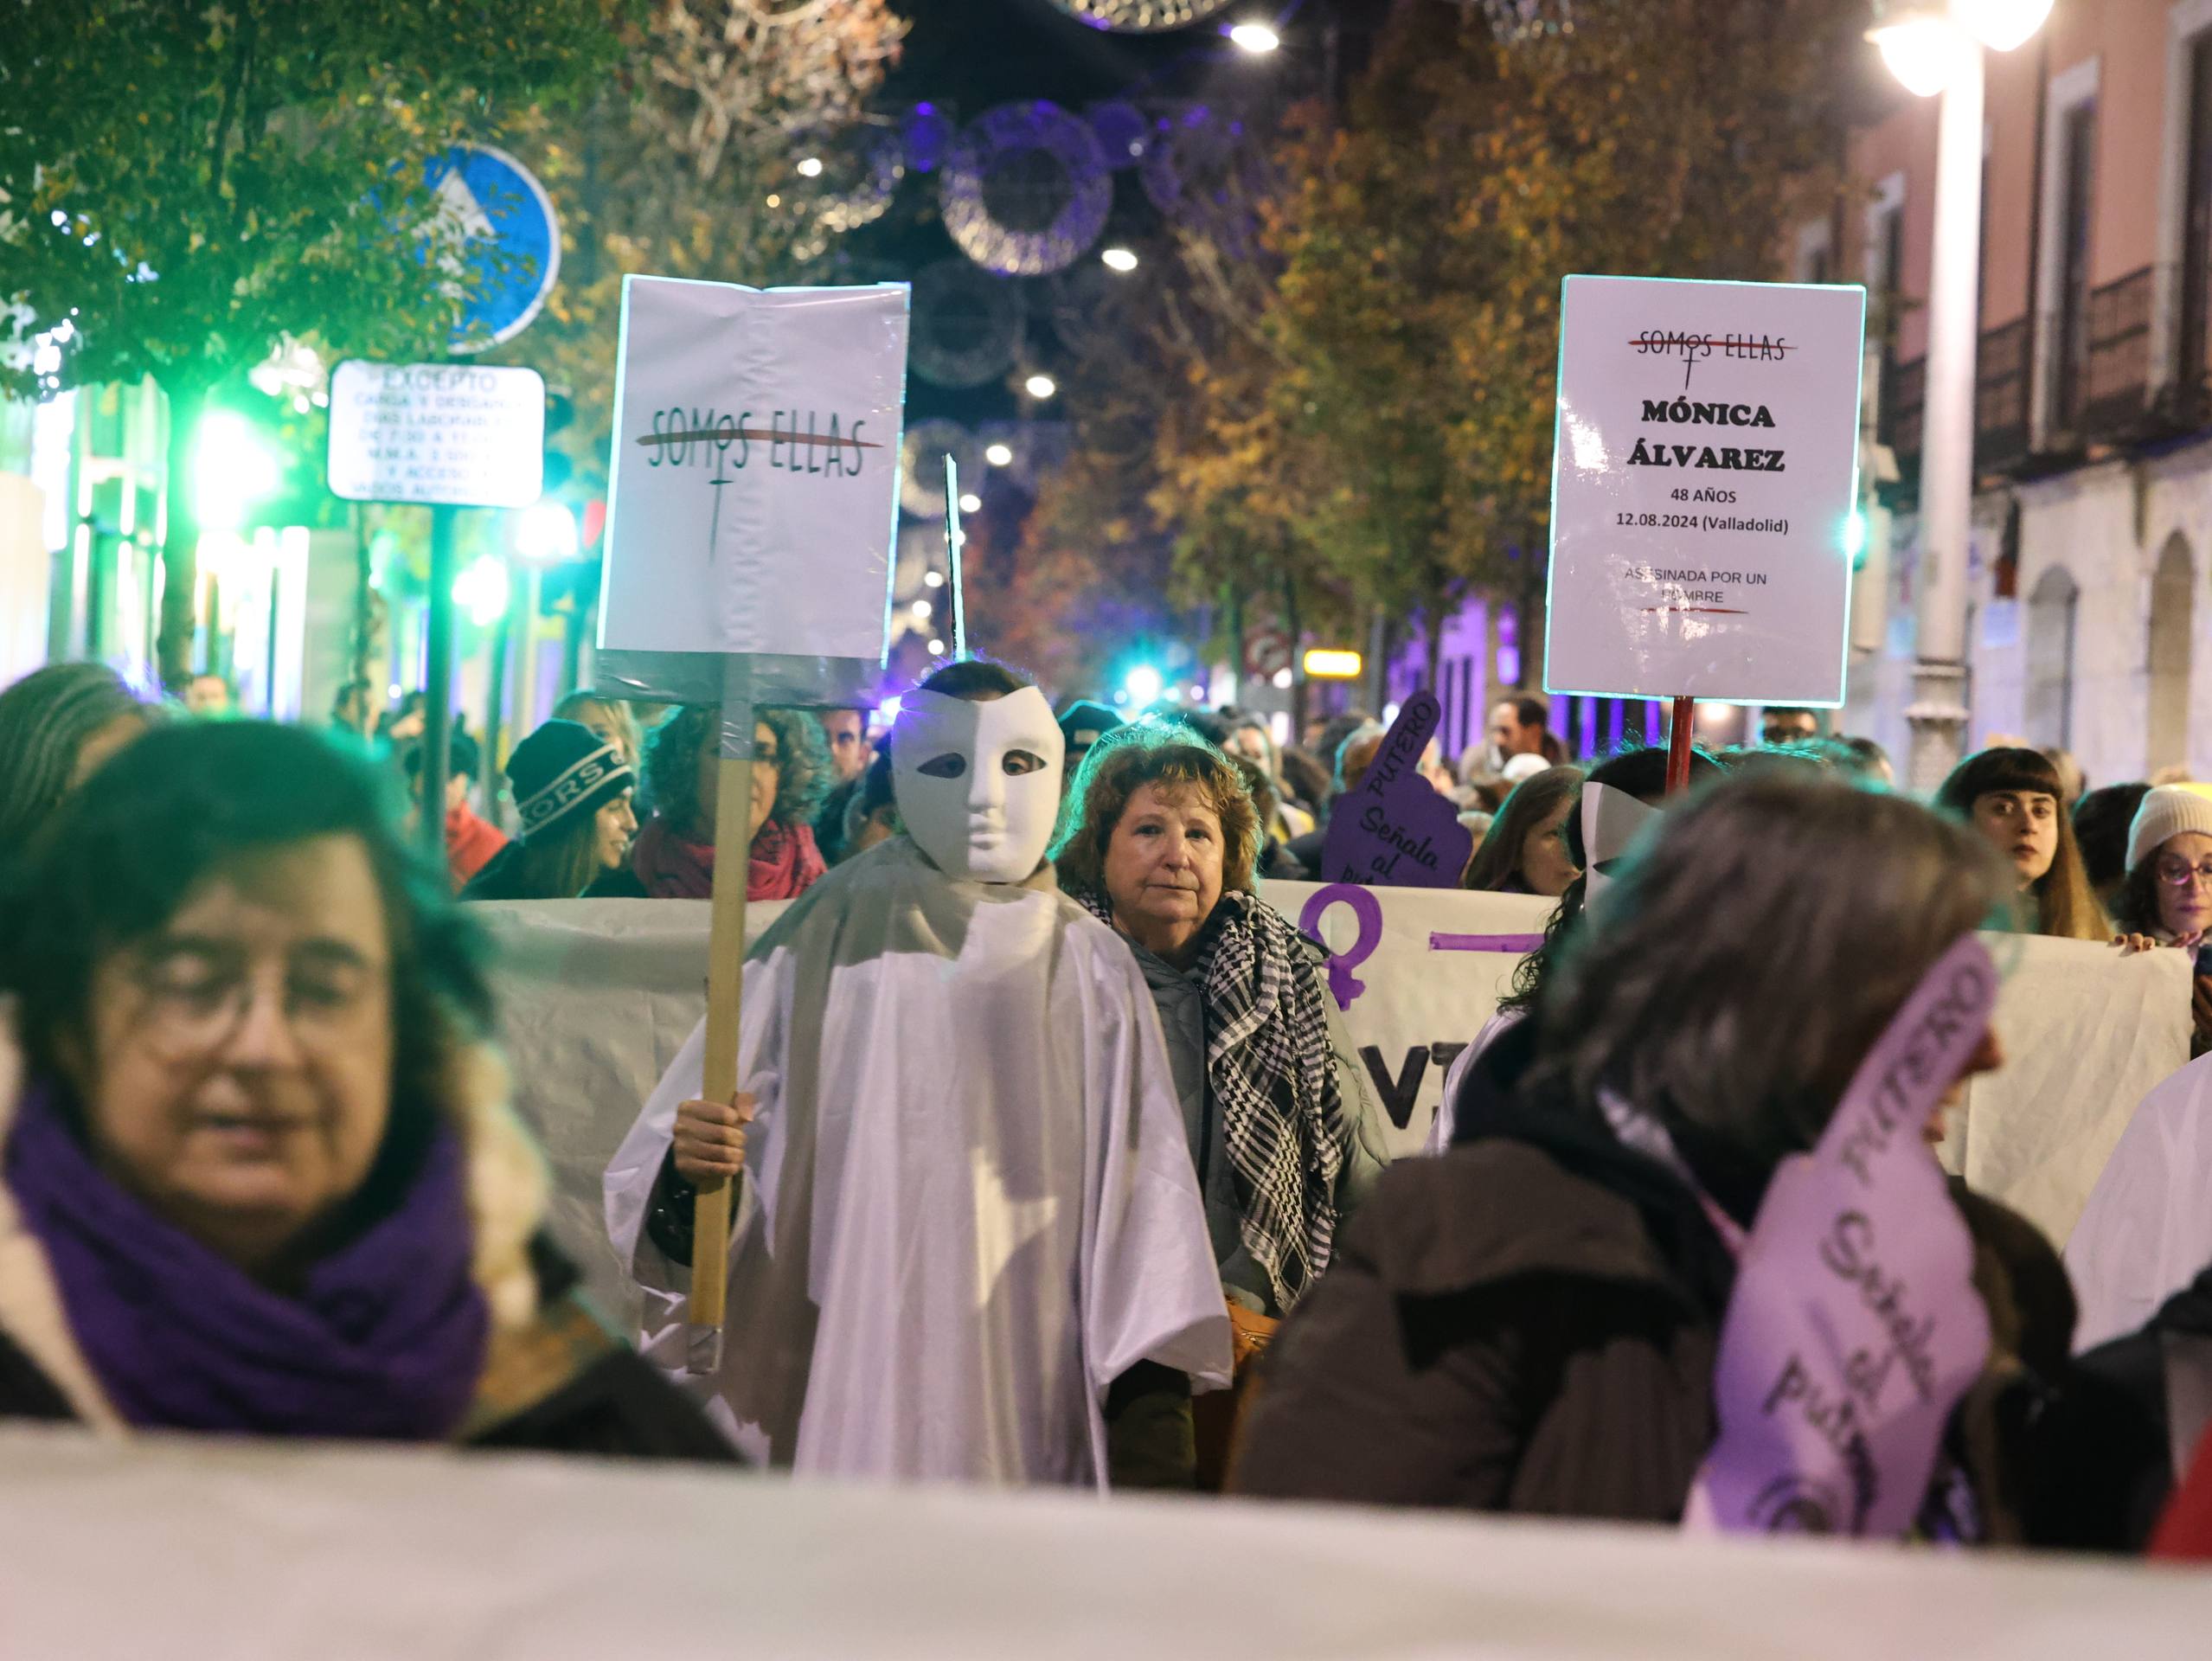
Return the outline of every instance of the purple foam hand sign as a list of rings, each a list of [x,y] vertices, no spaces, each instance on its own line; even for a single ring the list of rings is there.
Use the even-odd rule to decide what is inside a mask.
[[[1986,1312],[1972,1285],[1973,1241],[1921,1131],[1985,1034],[1997,995],[1997,973],[1986,949],[1970,933],[1938,960],[1867,1056],[1814,1151],[1784,1161],[1770,1184],[1743,1254],[1722,1334],[1714,1384],[1720,1432],[1693,1488],[1684,1528],[1728,1532],[1809,1532],[1894,1537],[1904,1534],[1921,1509],[1948,1414],[1984,1366],[1991,1337]]]
[[[1433,694],[1422,690],[1407,698],[1357,788],[1335,802],[1324,850],[1322,881],[1382,886],[1457,888],[1472,850],[1472,835],[1459,823],[1458,810],[1419,771],[1420,760],[1441,721],[1441,706]]]

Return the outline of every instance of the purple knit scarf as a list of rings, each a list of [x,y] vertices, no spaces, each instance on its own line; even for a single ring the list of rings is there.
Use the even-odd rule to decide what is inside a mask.
[[[429,1440],[449,1437],[470,1408],[482,1370],[489,1324],[487,1305],[471,1278],[471,1237],[459,1137],[441,1129],[399,1208],[311,1268],[297,1298],[276,1293],[162,1219],[100,1171],[55,1106],[54,1087],[42,1081],[27,1088],[5,1157],[5,1181],[50,1260],[74,1337],[109,1398],[125,1420],[138,1427],[301,1437]]]

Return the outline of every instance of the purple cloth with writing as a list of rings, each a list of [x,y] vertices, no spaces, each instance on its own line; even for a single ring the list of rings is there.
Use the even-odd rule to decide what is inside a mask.
[[[1714,1384],[1720,1433],[1695,1483],[1684,1526],[1727,1532],[1817,1532],[1893,1537],[1903,1534],[1923,1509],[1948,1414],[1983,1367],[1991,1338],[1987,1314],[1972,1285],[1973,1241],[1921,1131],[1985,1033],[1996,998],[1997,972],[1984,946],[1968,934],[1937,961],[1866,1058],[1813,1152],[1785,1160],[1769,1185],[1741,1259],[1722,1334]]]
[[[53,1085],[41,1082],[27,1090],[4,1157],[7,1184],[50,1260],[73,1336],[112,1402],[129,1423],[146,1427],[302,1437],[429,1440],[448,1437],[467,1413],[481,1375],[489,1328],[488,1308],[471,1274],[472,1244],[460,1138],[450,1128],[439,1131],[400,1206],[309,1268],[297,1297],[277,1293],[163,1219],[100,1170],[56,1107]]]
[[[1320,873],[1323,882],[1457,888],[1473,849],[1472,834],[1459,822],[1457,807],[1419,772],[1419,760],[1441,721],[1441,706],[1433,694],[1420,690],[1407,699],[1357,788],[1343,794],[1332,805]]]

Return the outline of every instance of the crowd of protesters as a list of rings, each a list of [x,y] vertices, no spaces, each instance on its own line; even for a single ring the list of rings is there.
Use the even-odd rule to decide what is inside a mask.
[[[1371,1079],[1345,1037],[1322,949],[1261,895],[1264,878],[1318,876],[1332,808],[1375,762],[1385,728],[1357,709],[1316,721],[1295,745],[1248,711],[1132,712],[1076,699],[1054,715],[1025,678],[984,667],[932,677],[928,756],[906,751],[917,717],[766,709],[734,734],[720,711],[576,694],[499,758],[457,727],[445,800],[426,800],[420,695],[381,711],[367,686],[343,689],[325,733],[239,719],[219,677],[150,697],[99,664],[62,664],[0,690],[0,995],[9,1003],[0,1119],[0,1414],[99,1427],[415,1441],[734,1460],[731,1440],[592,1314],[546,1228],[547,1183],[493,1053],[494,984],[467,901],[706,899],[743,789],[747,897],[841,918],[894,875],[937,954],[1042,891],[1061,937],[1108,951],[1138,1010],[1086,970],[1104,1024],[1150,1029],[1184,1139],[1166,1202],[1210,1260],[1233,1365],[1215,1376],[1191,1329],[1097,1382],[1116,1484],[1631,1521],[1677,1522],[1716,1430],[1709,1379],[1746,1231],[1779,1163],[1817,1142],[1850,1076],[1933,963],[1978,927],[2094,941],[2109,956],[2212,949],[2212,786],[2084,780],[2068,756],[1999,741],[1966,759],[1926,806],[1902,795],[1878,745],[1823,734],[1813,711],[1767,709],[1757,746],[1696,758],[1687,800],[1666,798],[1663,752],[1637,746],[1573,762],[1535,697],[1502,701],[1466,756],[1425,755],[1420,770],[1474,834],[1464,887],[1556,902],[1500,1009],[1471,1010],[1427,1157],[1391,1160]],[[2158,1331],[2212,1330],[2200,1281],[2145,1332],[2077,1360],[2068,1272],[2030,1223],[1954,1183],[1993,1331],[1991,1362],[1944,1469],[1986,1542],[2140,1549],[2187,1455],[2158,1389]],[[643,1170],[638,1241],[661,1241],[689,1183],[752,1177],[749,1097],[670,1104],[666,1164]],[[1034,856],[984,872],[1004,839],[959,829],[1054,768]],[[1592,847],[1582,807],[1602,790],[1661,812],[1627,852]],[[2212,1046],[2212,972],[2194,978],[2195,1053]],[[439,812],[448,869],[426,873],[414,827]],[[1162,1403],[1141,1460],[1128,1454],[1140,1392]],[[877,1104],[822,1100],[824,1127]],[[928,894],[966,882],[956,922]]]

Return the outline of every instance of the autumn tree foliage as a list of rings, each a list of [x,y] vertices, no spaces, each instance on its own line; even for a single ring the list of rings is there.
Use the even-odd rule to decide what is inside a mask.
[[[468,298],[440,251],[439,203],[425,184],[424,162],[454,142],[481,135],[504,109],[560,97],[597,77],[612,55],[630,0],[349,0],[330,5],[268,0],[186,5],[159,0],[16,0],[0,6],[0,390],[19,395],[151,377],[167,396],[170,431],[161,669],[174,682],[188,667],[197,533],[189,449],[199,413],[213,390],[267,359],[287,337],[315,339],[329,356],[415,357],[441,348]],[[39,343],[59,362],[42,370]]]
[[[1864,22],[1852,0],[1605,0],[1540,8],[1557,28],[1498,30],[1496,9],[1400,0],[1370,62],[1341,98],[1311,99],[1289,113],[1276,147],[1260,258],[1238,260],[1180,231],[1174,304],[1208,326],[1154,329],[1150,351],[1098,366],[1122,380],[1122,402],[1151,401],[1153,446],[1125,489],[1176,539],[1179,570],[1200,587],[1238,582],[1258,605],[1292,572],[1295,587],[1327,597],[1348,623],[1423,621],[1432,675],[1443,619],[1471,592],[1518,606],[1527,641],[1540,640],[1561,279],[1574,273],[1749,279],[1776,277],[1785,211],[1829,191],[1843,79],[1834,74]],[[1093,499],[1069,515],[1048,497],[1034,539],[1073,542],[1101,516]]]
[[[875,189],[895,177],[895,152],[868,106],[896,58],[908,24],[883,0],[651,0],[608,83],[583,107],[531,112],[514,127],[511,142],[540,171],[563,221],[563,277],[542,321],[506,354],[573,391],[578,420],[567,438],[582,468],[603,478],[612,413],[621,278],[632,273],[766,285],[814,279],[840,237],[877,210]]]

